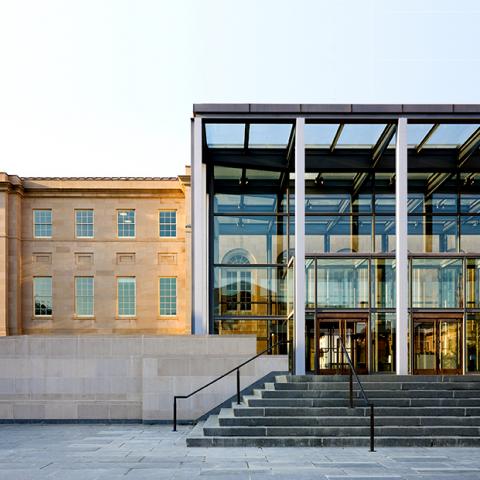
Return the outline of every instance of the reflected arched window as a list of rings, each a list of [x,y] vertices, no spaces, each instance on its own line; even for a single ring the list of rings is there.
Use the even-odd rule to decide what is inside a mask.
[[[251,311],[252,307],[252,271],[246,267],[235,268],[234,265],[250,265],[251,263],[247,252],[237,249],[227,253],[223,260],[222,264],[232,265],[232,268],[225,268],[224,272],[222,302],[228,313],[247,311]]]

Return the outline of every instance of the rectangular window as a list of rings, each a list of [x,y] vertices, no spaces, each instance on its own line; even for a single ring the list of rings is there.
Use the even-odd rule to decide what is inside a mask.
[[[169,278],[160,278],[160,316],[172,316],[176,315],[177,311],[177,291],[176,278],[173,277]]]
[[[51,316],[53,311],[52,302],[52,277],[34,277],[34,316]]]
[[[117,215],[118,237],[125,238],[135,238],[135,210],[118,210]]]
[[[90,317],[94,315],[94,277],[75,277],[75,312],[77,316],[82,317]]]
[[[161,211],[159,217],[160,233],[160,237],[176,237],[176,211]]]
[[[135,277],[123,277],[117,279],[118,299],[118,315],[120,316],[131,317],[136,315],[136,281]]]
[[[52,238],[52,210],[33,210],[34,218],[34,237],[39,238]]]
[[[77,238],[94,238],[94,212],[91,208],[87,210],[75,210],[76,234]]]

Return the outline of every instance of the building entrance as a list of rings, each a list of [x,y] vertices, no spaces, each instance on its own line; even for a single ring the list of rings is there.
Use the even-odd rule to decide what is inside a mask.
[[[413,369],[415,374],[461,374],[463,369],[462,360],[462,318],[455,314],[451,315],[427,314],[419,314],[414,316],[413,325]]]
[[[317,347],[316,355],[317,359],[316,364],[316,374],[347,374],[349,370],[348,362],[341,346],[340,340],[341,338],[355,368],[358,373],[368,373],[368,317],[364,315],[331,313],[327,314],[321,314],[317,315],[316,335]]]

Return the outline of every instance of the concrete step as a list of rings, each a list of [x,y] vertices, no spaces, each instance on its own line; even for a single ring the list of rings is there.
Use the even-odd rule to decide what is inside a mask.
[[[361,382],[366,392],[377,390],[391,390],[395,391],[404,390],[440,390],[444,391],[461,390],[473,390],[480,391],[480,382],[418,382],[413,381],[407,382]],[[287,383],[277,382],[268,384],[268,390],[285,391],[316,391],[320,390],[325,391],[333,390],[338,391],[349,391],[349,381],[341,381],[334,382],[330,381],[328,382],[293,382]],[[359,390],[358,384],[353,381],[353,386],[354,390]]]
[[[256,407],[238,406],[234,405],[233,408],[234,415],[238,417],[263,416],[267,417],[284,416],[350,416],[369,415],[369,409],[364,407],[356,407],[352,409],[348,407],[267,407],[264,408]],[[458,417],[469,416],[480,416],[480,407],[383,407],[375,406],[375,414],[377,417],[384,416],[400,416],[404,417],[413,416],[454,416]]]
[[[331,437],[368,436],[370,432],[369,426],[274,426],[220,426],[218,415],[211,415],[202,428],[205,436],[251,436],[260,437],[264,436],[285,437]],[[383,426],[380,425],[375,427],[375,437],[393,436],[397,437],[408,436],[476,436],[480,435],[480,427],[476,426],[405,426],[392,425]]]
[[[453,390],[425,390],[367,390],[366,392],[368,399],[383,398],[480,398],[480,390],[463,390],[459,391]],[[319,398],[332,398],[349,399],[349,390],[343,390],[340,391],[330,390],[255,390],[255,395],[261,398],[282,398],[286,399]],[[361,392],[357,390],[353,392],[355,398],[363,398]]]
[[[480,382],[480,374],[462,375],[404,375],[382,374],[372,374],[368,375],[358,375],[362,384],[367,384],[373,382],[398,382],[402,383],[417,382],[427,382],[431,383],[436,382],[444,383],[449,382],[457,383],[470,382]],[[340,382],[348,382],[350,376],[346,375],[280,375],[275,377],[276,382],[287,383]]]
[[[218,417],[220,426],[330,426],[369,426],[371,419],[367,416],[331,416],[323,417],[307,416],[303,417],[299,416],[253,417],[238,417],[234,416],[233,412],[226,412],[222,410]],[[429,416],[425,417],[413,416],[375,416],[375,426],[387,426],[391,425],[404,426],[480,426],[480,417],[465,417],[447,416],[439,417]]]
[[[349,406],[349,400],[340,398],[265,398],[261,398],[257,396],[245,396],[244,400],[247,405],[253,407],[318,407]],[[375,398],[374,402],[375,406],[390,407],[439,406],[457,406],[462,407],[473,406],[471,407],[480,406],[480,398],[379,398]],[[364,406],[364,399],[357,399],[354,406]]]
[[[196,436],[190,435],[186,440],[187,446],[192,447],[296,447],[337,447],[341,448],[354,447],[369,448],[370,442],[370,438],[365,436],[361,437],[207,437],[200,435]],[[480,437],[462,437],[458,436],[440,437],[437,436],[433,437],[383,437],[375,439],[375,447],[480,447]]]

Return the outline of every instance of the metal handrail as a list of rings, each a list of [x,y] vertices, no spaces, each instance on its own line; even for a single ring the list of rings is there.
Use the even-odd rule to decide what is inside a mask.
[[[350,400],[350,408],[353,408],[353,375],[359,387],[364,400],[366,404],[370,409],[370,451],[374,452],[375,437],[374,436],[374,426],[375,422],[374,417],[374,407],[373,403],[369,401],[362,384],[357,374],[352,362],[349,354],[341,337],[339,335],[338,339],[345,355],[350,368],[349,380]]]
[[[237,404],[240,404],[240,368],[244,366],[259,357],[270,351],[274,348],[281,345],[293,343],[291,339],[286,341],[279,342],[273,345],[230,370],[212,381],[197,389],[188,395],[174,395],[173,412],[173,431],[177,431],[177,399],[187,399],[201,391],[225,377],[236,371],[237,396]]]

